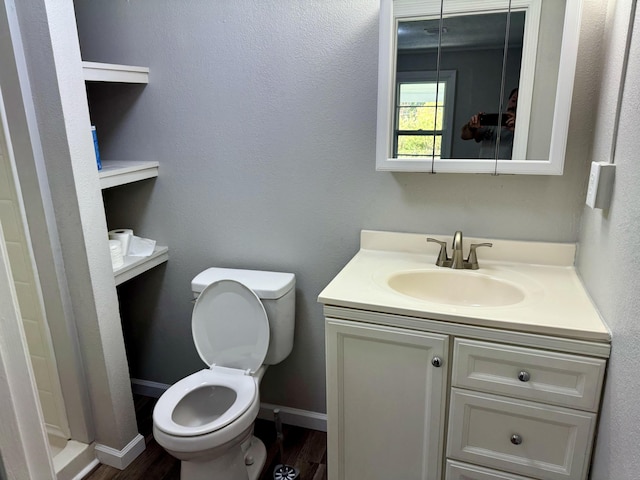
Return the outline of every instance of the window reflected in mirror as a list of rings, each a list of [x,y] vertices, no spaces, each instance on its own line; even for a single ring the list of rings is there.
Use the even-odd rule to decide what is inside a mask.
[[[394,154],[395,158],[409,159],[414,158],[431,159],[450,158],[451,150],[453,113],[455,89],[455,71],[440,71],[439,79],[436,71],[422,71],[418,72],[398,72],[396,79],[397,91],[394,142]]]

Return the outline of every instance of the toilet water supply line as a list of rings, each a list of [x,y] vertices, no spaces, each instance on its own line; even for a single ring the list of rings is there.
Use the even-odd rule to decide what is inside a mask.
[[[282,429],[282,422],[280,418],[280,409],[274,409],[273,412],[276,431],[276,439],[279,448],[280,462],[275,468],[273,475],[274,480],[296,480],[299,475],[299,470],[294,467],[284,464],[284,451],[283,447],[284,437]]]

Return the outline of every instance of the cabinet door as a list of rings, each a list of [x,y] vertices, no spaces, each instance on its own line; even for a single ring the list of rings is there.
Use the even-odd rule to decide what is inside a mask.
[[[330,480],[370,480],[396,478],[407,480],[432,480],[441,478],[442,465],[448,350],[448,336],[405,330],[362,323],[328,319],[326,325],[328,412],[328,476]],[[441,361],[433,362],[435,356]]]

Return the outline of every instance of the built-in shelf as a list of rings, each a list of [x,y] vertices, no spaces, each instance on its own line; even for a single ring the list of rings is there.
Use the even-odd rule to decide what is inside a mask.
[[[124,265],[114,271],[115,280],[115,284],[119,285],[126,281],[131,279],[167,261],[169,257],[168,254],[168,247],[164,246],[156,246],[152,255],[145,257],[140,257],[128,256],[124,258]]]
[[[102,168],[99,172],[101,187],[103,189],[130,183],[146,179],[157,177],[159,164],[157,161],[124,161],[102,160]]]
[[[149,83],[149,68],[145,67],[90,62],[82,61],[84,77],[85,81],[105,82],[132,83],[145,84]]]
[[[105,189],[151,178],[158,177],[158,161],[125,161],[103,160],[99,174],[101,189]],[[82,61],[84,80],[88,82],[106,82],[144,84],[149,84],[149,69],[145,67]],[[125,256],[124,265],[114,270],[115,285],[119,285],[167,261],[168,257],[168,246],[156,246],[153,253],[149,256],[145,257]]]

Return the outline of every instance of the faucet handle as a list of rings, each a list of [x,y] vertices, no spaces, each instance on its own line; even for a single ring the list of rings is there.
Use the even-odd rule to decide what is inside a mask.
[[[469,255],[465,263],[466,263],[465,268],[475,270],[479,269],[479,267],[476,250],[479,247],[491,247],[494,245],[491,243],[480,243],[478,244],[471,244],[470,247]]]
[[[450,261],[447,252],[447,242],[438,240],[433,238],[427,238],[427,242],[439,243],[440,247],[440,251],[436,262],[436,266],[441,266],[439,267],[447,266]]]

